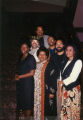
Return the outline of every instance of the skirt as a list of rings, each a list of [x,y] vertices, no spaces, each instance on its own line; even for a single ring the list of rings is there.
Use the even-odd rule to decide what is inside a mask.
[[[68,90],[68,92],[65,88],[64,86],[63,88],[62,103],[61,106],[61,120],[80,120],[80,113],[81,99],[81,94],[80,85],[79,85],[75,87],[71,90]]]

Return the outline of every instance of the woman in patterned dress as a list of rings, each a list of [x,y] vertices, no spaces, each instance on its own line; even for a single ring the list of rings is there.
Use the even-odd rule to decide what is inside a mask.
[[[59,90],[60,88],[59,96],[62,101],[61,114],[61,120],[80,120],[80,112],[81,96],[80,86],[79,79],[79,75],[81,71],[82,67],[82,61],[79,59],[77,59],[76,54],[76,47],[73,45],[68,45],[66,49],[66,56],[68,57],[68,61],[67,61],[65,66],[61,72],[61,75],[62,79],[63,80],[59,81]]]
[[[41,62],[37,63],[36,69],[34,77],[35,82],[34,80],[34,120],[44,120],[44,100],[45,96],[44,98],[45,90],[44,92],[45,87],[44,76],[45,70],[48,63],[48,59],[49,53],[47,49],[43,47],[39,48],[39,49],[37,53],[37,55],[40,61]]]

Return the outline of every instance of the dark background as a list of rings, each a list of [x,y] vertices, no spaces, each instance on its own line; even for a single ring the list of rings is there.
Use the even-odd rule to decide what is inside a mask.
[[[35,29],[37,25],[43,25],[45,32],[45,34],[51,34],[63,36],[65,37],[68,42],[72,35],[72,39],[71,39],[77,46],[81,52],[80,53],[82,57],[82,51],[83,43],[79,41],[78,36],[77,38],[76,32],[78,32],[81,30],[73,27],[73,22],[78,1],[79,0],[67,0],[67,1],[66,5],[63,6],[54,4],[50,4],[38,2],[35,3],[30,0],[28,1],[24,0],[18,1],[20,0],[3,0],[1,6],[1,50],[1,74],[2,72],[0,79],[1,86],[0,87],[0,96],[1,100],[0,105],[0,119],[2,120],[6,119],[7,120],[15,120],[15,116],[16,100],[16,90],[14,78],[16,63],[19,56],[19,45],[21,41],[25,39],[26,39],[28,42],[31,35],[35,34]],[[81,80],[82,82],[82,78],[81,76]]]

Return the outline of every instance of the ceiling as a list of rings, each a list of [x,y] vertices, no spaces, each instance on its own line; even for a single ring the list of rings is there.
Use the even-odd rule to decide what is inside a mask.
[[[12,12],[60,12],[58,13],[63,12],[64,7],[66,6],[66,1],[68,0],[4,0],[3,4],[3,8],[5,11]]]
[[[38,1],[50,4],[62,6],[66,6],[66,4],[67,0],[31,0],[34,1]]]

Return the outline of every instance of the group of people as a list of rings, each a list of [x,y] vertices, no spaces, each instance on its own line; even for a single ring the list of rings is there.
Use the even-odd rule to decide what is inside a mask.
[[[64,40],[60,37],[56,38],[56,39],[52,36],[44,35],[43,27],[42,26],[38,26],[36,30],[36,36],[32,36],[31,42],[31,46],[30,50],[29,47],[26,42],[22,43],[21,47],[20,48],[21,54],[20,56],[17,64],[15,77],[16,83],[16,87],[17,107],[17,120],[19,120],[20,116],[20,112],[24,113],[26,120],[31,119],[31,115],[33,120],[80,120],[80,112],[81,98],[81,94],[79,78],[81,72],[82,66],[82,61],[78,56],[78,52],[77,47],[73,44],[67,44],[65,47]]]

